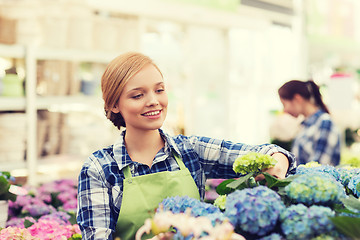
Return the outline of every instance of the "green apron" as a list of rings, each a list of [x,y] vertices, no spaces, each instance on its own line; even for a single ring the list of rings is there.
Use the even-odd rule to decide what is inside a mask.
[[[136,232],[144,223],[147,218],[151,218],[159,204],[164,198],[174,196],[188,196],[196,199],[200,199],[198,188],[188,169],[185,166],[180,157],[175,154],[173,154],[180,168],[178,171],[167,171],[133,177],[131,175],[129,166],[126,166],[123,170],[125,178],[123,182],[123,191],[122,202],[116,229],[116,236],[121,238],[123,240],[135,239]]]

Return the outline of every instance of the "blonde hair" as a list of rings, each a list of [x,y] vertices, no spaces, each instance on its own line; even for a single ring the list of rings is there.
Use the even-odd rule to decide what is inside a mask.
[[[146,66],[146,65],[151,64],[162,74],[160,70],[154,62],[149,57],[137,52],[129,52],[121,55],[112,60],[107,66],[102,76],[101,81],[101,87],[103,96],[105,113],[107,118],[119,129],[126,126],[123,118],[120,113],[115,113],[111,111],[118,103],[121,94],[127,82]]]

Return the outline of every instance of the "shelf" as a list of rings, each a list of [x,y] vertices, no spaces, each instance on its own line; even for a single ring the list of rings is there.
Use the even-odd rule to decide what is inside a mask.
[[[11,171],[19,169],[26,169],[27,165],[26,167],[26,163],[25,161],[23,162],[16,162],[14,163],[10,162],[6,162],[6,164],[2,163],[0,163],[1,168],[0,170],[3,171]]]
[[[26,105],[26,101],[25,97],[0,97],[0,111],[25,111]]]
[[[97,51],[93,51],[74,49],[64,49],[45,47],[36,48],[35,54],[35,58],[39,60],[65,60],[70,61],[89,62],[108,63],[119,54],[115,52],[109,53],[111,52]]]
[[[77,95],[75,96],[49,96],[37,97],[36,103],[37,109],[51,109],[55,110],[58,109],[58,111],[69,111],[74,110],[78,111],[82,109],[86,109],[86,105],[92,108],[100,106],[103,106],[103,101],[100,96],[93,96]]]
[[[6,58],[23,58],[25,55],[25,47],[22,45],[12,45],[0,44],[0,56]]]

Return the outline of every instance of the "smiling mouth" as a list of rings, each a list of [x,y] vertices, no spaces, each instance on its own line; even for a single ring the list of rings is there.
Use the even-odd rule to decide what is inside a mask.
[[[160,114],[161,111],[159,110],[156,111],[148,112],[141,115],[146,116],[154,116]]]

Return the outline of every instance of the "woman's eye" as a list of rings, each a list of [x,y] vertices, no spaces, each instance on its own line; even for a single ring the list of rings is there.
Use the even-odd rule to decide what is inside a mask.
[[[139,99],[142,95],[143,94],[138,94],[131,97],[131,98],[135,99]]]
[[[164,89],[159,89],[155,91],[158,93],[160,93],[166,90]]]

